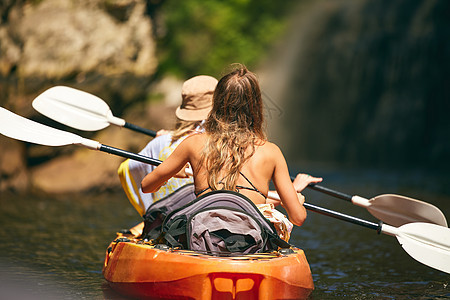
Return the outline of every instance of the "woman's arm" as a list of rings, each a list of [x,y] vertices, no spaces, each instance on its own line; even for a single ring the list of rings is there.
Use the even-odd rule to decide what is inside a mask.
[[[163,162],[150,173],[146,175],[143,179],[141,183],[141,188],[144,193],[152,193],[157,191],[164,183],[175,175],[181,170],[185,167],[188,162],[189,158],[190,148],[189,138],[188,138],[182,142],[167,159]]]
[[[286,210],[288,214],[289,219],[292,223],[296,225],[301,226],[305,220],[307,215],[306,210],[303,205],[304,198],[300,193],[298,196],[290,177],[287,165],[284,157],[281,151],[278,147],[274,145],[274,149],[272,153],[275,163],[274,171],[272,176],[272,180],[279,195],[283,206]]]

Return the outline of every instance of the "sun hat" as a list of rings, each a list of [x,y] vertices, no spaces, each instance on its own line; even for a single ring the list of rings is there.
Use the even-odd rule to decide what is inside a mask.
[[[176,115],[179,119],[187,121],[198,121],[206,119],[212,107],[212,100],[214,91],[218,81],[216,78],[205,75],[199,75],[185,81],[182,87],[182,103],[176,110]]]

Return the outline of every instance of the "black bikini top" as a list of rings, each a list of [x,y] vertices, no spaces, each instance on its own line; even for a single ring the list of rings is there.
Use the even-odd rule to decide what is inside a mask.
[[[244,178],[251,186],[252,187],[248,187],[237,185],[236,184],[236,188],[237,192],[241,192],[238,190],[243,189],[244,189],[257,192],[263,196],[265,200],[268,197],[265,195],[255,187],[249,179],[241,172],[239,172]],[[195,191],[194,193],[197,197],[206,191],[212,188],[210,187],[208,187],[199,191]],[[221,180],[219,183],[223,183]]]

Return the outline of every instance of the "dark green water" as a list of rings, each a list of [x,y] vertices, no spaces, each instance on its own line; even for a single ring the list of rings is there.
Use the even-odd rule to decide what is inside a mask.
[[[105,249],[114,237],[116,230],[130,227],[139,222],[139,217],[121,191],[112,195],[59,197],[55,198],[1,194],[0,205],[0,268],[0,299],[122,299],[107,287],[101,273]],[[311,267],[316,288],[310,299],[450,299],[450,275],[427,267],[415,261],[401,247],[394,236],[380,235],[369,229],[310,212],[306,224],[301,228],[295,228],[291,242],[304,249]],[[450,196],[444,180],[417,172],[398,174],[376,171],[350,171],[340,172],[322,171],[313,172],[323,174],[326,180],[323,185],[350,194],[357,194],[369,198],[380,194],[395,193],[427,201],[437,206],[448,216],[450,212]],[[366,210],[313,191],[306,191],[307,200],[311,203],[372,221],[376,221]]]

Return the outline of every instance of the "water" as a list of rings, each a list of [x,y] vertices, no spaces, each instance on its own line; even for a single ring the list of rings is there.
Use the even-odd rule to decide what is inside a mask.
[[[139,222],[139,217],[121,191],[115,194],[66,196],[57,198],[2,194],[0,201],[0,277],[1,299],[123,299],[106,285],[101,272],[105,250],[118,229],[128,228]],[[311,267],[316,288],[310,299],[439,299],[450,298],[450,275],[427,267],[415,261],[402,249],[394,236],[377,235],[375,231],[311,212],[303,228],[295,228],[291,239],[292,243],[304,249]],[[351,171],[339,172],[322,170],[320,174],[327,178],[323,185],[343,192],[369,197],[386,193],[396,193],[427,201],[437,206],[448,216],[450,212],[450,196],[444,181],[419,173],[396,174],[378,171]],[[366,210],[313,191],[305,191],[308,202],[372,221],[376,221]]]

